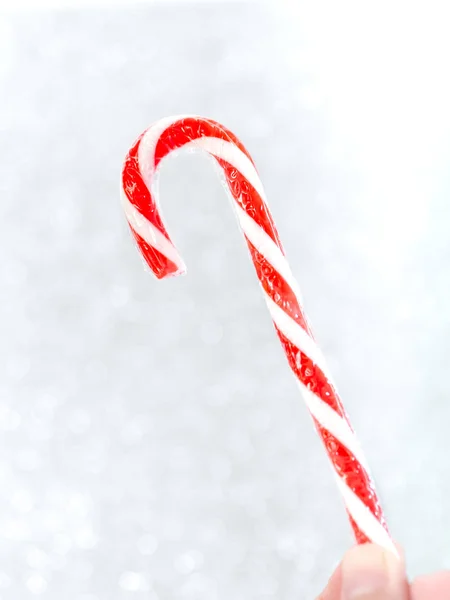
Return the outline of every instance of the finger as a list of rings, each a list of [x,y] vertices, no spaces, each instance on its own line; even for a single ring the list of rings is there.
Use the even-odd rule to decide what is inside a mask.
[[[323,593],[319,596],[317,600],[340,600],[341,587],[341,565],[339,565],[334,572],[329,581]]]
[[[411,587],[411,600],[426,600],[430,599],[437,600],[448,600],[450,597],[450,571],[443,571],[441,572],[419,577],[415,579]]]
[[[342,563],[342,579],[341,600],[408,600],[408,585],[403,561],[392,553],[372,544],[365,544],[351,549],[346,555]]]
[[[340,566],[331,579],[320,600],[408,600],[408,587],[403,560],[391,553],[375,545],[365,544],[353,548],[347,552]]]

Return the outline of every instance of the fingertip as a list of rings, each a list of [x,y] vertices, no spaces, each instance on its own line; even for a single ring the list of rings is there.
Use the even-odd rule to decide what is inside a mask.
[[[346,552],[341,563],[336,569],[322,595],[318,596],[318,600],[350,600],[358,598],[394,598],[398,600],[407,599],[407,584],[403,551],[400,545],[395,545],[395,552],[374,544],[367,543],[354,546]]]
[[[318,596],[317,600],[340,600],[341,588],[341,563],[339,563],[329,580],[325,589],[323,593]]]
[[[364,544],[351,549],[344,557],[342,565],[342,581],[341,600],[355,600],[361,598],[381,598],[401,600],[407,600],[408,590],[405,567],[403,560],[396,552],[374,544]]]

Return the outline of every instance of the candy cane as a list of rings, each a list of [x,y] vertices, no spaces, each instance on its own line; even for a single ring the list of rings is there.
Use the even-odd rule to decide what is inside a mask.
[[[396,553],[364,457],[339,397],[334,387],[322,354],[315,342],[302,308],[298,287],[287,261],[266,201],[265,193],[252,159],[240,141],[227,129],[213,120],[194,116],[178,116],[157,121],[138,138],[126,157],[122,175],[122,203],[132,233],[145,260],[157,277],[162,278],[183,273],[185,269],[183,261],[168,235],[159,212],[155,177],[162,162],[170,153],[183,147],[202,149],[212,156],[221,167],[233,199],[233,204],[241,227],[277,333],[332,465],[357,541],[376,543]]]

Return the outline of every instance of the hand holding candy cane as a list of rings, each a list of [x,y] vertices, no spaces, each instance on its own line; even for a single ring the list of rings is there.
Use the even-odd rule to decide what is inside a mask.
[[[370,543],[351,548],[346,554],[332,575],[323,593],[319,595],[318,600],[448,600],[450,596],[450,571],[439,571],[431,574],[419,576],[409,583],[407,576],[404,561],[390,552]]]
[[[145,260],[159,279],[185,272],[184,263],[168,235],[159,212],[155,182],[155,176],[163,159],[172,152],[183,147],[202,149],[212,156],[223,170],[237,216],[242,230],[277,333],[332,465],[357,541],[361,543],[371,541],[395,553],[397,552],[388,532],[380,505],[363,456],[340,399],[333,385],[324,359],[314,340],[300,302],[300,293],[287,261],[266,201],[264,190],[251,157],[241,143],[229,130],[212,120],[193,116],[178,116],[157,121],[138,138],[125,159],[122,176],[122,203],[132,233]]]

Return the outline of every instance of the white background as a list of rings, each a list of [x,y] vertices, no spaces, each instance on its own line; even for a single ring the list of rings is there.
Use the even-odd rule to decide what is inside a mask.
[[[19,600],[37,595],[49,600],[119,600],[133,598],[152,600],[295,600],[315,597],[353,538],[320,445],[277,342],[231,212],[210,164],[198,156],[181,156],[167,164],[161,179],[164,213],[190,269],[187,278],[158,284],[142,269],[120,211],[117,185],[122,159],[132,140],[157,117],[188,112],[213,116],[238,134],[255,158],[289,258],[304,295],[306,308],[375,475],[392,533],[405,547],[411,574],[450,566],[448,501],[450,308],[449,176],[450,152],[449,19],[447,2],[365,2],[349,1],[162,3],[80,3],[66,12],[63,1],[47,10],[40,2],[10,4],[0,18],[0,553],[0,599]]]

